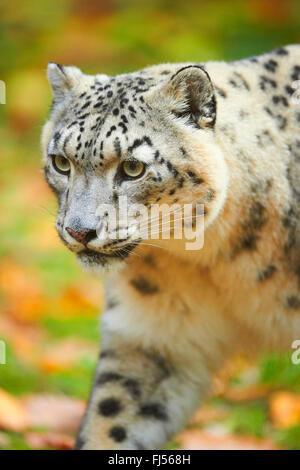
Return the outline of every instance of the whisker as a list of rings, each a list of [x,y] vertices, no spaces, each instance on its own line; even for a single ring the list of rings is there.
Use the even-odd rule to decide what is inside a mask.
[[[181,221],[184,223],[185,222],[189,220],[194,218],[198,218],[200,216],[196,215],[195,216],[183,217],[177,217],[179,218],[172,220],[174,221],[169,220],[161,224],[157,224],[153,226],[149,227],[150,229],[151,234],[152,232],[152,230],[156,228],[161,226],[162,227],[165,225],[170,223],[170,230],[172,227],[171,225],[174,225],[176,222]]]
[[[37,205],[38,208],[43,210],[45,211],[52,216],[56,217],[57,215],[57,214],[52,212],[47,208],[41,205]]]
[[[174,227],[165,227],[167,228],[157,230],[156,232],[152,232],[151,230],[150,234],[151,232],[151,236],[156,235],[160,233],[162,234],[163,233],[168,230],[174,229]],[[186,218],[182,221],[185,222],[192,219],[197,218],[197,216],[191,216]],[[181,219],[176,219],[175,222],[179,220]]]
[[[182,210],[182,207],[181,207],[179,208],[178,208],[173,211],[169,212],[165,214],[159,214],[158,216],[151,218],[149,218],[151,219],[146,221],[142,224],[139,226],[142,228],[146,226],[150,223],[152,224],[158,222],[161,216],[162,218],[162,219],[166,217],[168,217],[168,218],[172,215],[177,213],[177,212]]]

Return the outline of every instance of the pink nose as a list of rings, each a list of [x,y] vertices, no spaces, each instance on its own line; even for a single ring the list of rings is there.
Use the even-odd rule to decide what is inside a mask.
[[[66,227],[67,232],[77,241],[81,243],[85,244],[92,240],[92,239],[96,238],[97,235],[95,230],[91,229],[83,229],[79,231],[76,231],[68,227]]]

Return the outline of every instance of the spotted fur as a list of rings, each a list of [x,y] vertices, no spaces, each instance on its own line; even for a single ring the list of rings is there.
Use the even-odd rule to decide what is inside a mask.
[[[281,47],[264,55],[229,63],[219,62],[157,65],[137,72],[111,77],[104,75],[85,75],[78,68],[49,64],[48,73],[54,96],[50,117],[44,127],[42,141],[47,181],[60,201],[56,227],[60,237],[86,268],[107,268],[106,309],[102,316],[102,350],[88,406],[77,440],[77,449],[151,449],[163,446],[167,439],[182,428],[209,390],[212,375],[217,372],[227,358],[237,351],[256,352],[275,348],[285,350],[300,336],[300,107],[293,99],[295,82],[300,79],[300,45]],[[114,227],[105,240],[95,237],[96,225],[105,224],[110,212],[96,213],[99,203],[115,205],[125,194],[130,204],[141,203],[148,207],[155,203],[203,203],[204,209],[205,243],[200,251],[185,250],[185,240],[165,240],[160,237],[151,244],[141,239],[133,241],[130,237],[112,237],[120,227]],[[123,177],[122,161],[143,161],[146,168],[140,178],[133,180]],[[72,163],[70,177],[55,172],[51,155],[62,155]],[[136,214],[127,221],[131,229],[138,219]],[[118,266],[118,270],[109,270],[112,265]]]

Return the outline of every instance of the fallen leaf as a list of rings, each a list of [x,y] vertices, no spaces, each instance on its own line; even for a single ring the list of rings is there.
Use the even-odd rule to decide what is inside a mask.
[[[225,435],[220,435],[198,430],[190,430],[183,433],[176,437],[176,439],[181,445],[181,449],[186,450],[274,450],[277,448],[271,440],[267,439],[258,439],[251,436],[238,436],[229,434]]]
[[[17,432],[21,432],[25,430],[28,426],[28,417],[25,409],[22,403],[11,395],[2,389],[0,389],[0,428],[11,431]]]
[[[98,316],[99,310],[102,304],[103,300],[103,288],[100,282],[94,283],[91,281],[89,286],[87,282],[75,285],[72,285],[65,288],[59,300],[59,306],[60,310],[65,316],[69,315],[73,315],[77,312],[81,315],[93,313]]]
[[[276,392],[271,395],[269,403],[271,420],[277,428],[286,428],[294,426],[300,423],[300,395],[291,393],[290,392],[280,391],[281,392]]]
[[[0,271],[0,282],[1,288],[5,301],[5,309],[18,320],[26,322],[31,322],[39,318],[45,309],[45,301],[43,297],[40,283],[36,275],[35,275],[29,270],[22,266],[17,264],[8,259],[1,262]]]
[[[48,373],[51,373],[69,369],[75,365],[83,356],[96,357],[99,348],[93,343],[75,338],[68,338],[66,339],[46,347],[37,364],[42,370]]]
[[[43,427],[53,431],[60,432],[75,433],[78,428],[85,409],[86,403],[82,400],[76,399],[64,396],[43,394],[39,394],[35,395],[30,395],[21,399],[28,416],[28,423],[31,428],[38,427]]]
[[[242,385],[246,386],[251,385],[257,382],[258,378],[258,368],[253,362],[246,358],[238,355],[226,362],[226,363],[218,375],[214,377],[213,382],[213,396],[223,396],[228,390],[232,388],[231,380],[238,376]]]
[[[0,336],[9,342],[17,357],[22,362],[27,362],[34,363],[40,359],[41,349],[45,342],[45,334],[40,327],[20,322],[15,318],[7,313],[1,315],[0,330]]]
[[[223,396],[226,400],[240,402],[260,399],[266,397],[268,393],[268,389],[266,386],[258,384],[254,384],[249,386],[240,386],[232,387],[224,391]]]
[[[206,423],[223,419],[227,416],[227,412],[224,408],[218,407],[214,408],[209,406],[204,406],[198,410],[195,415],[190,422],[191,425],[202,425]]]
[[[74,438],[68,435],[64,434],[59,434],[51,432],[45,433],[30,432],[25,434],[25,441],[31,448],[35,449],[39,449],[50,448],[60,450],[70,450],[74,448],[75,440]]]

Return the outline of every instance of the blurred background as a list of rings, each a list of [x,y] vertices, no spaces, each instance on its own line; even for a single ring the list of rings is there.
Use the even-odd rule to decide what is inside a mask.
[[[230,60],[261,53],[281,45],[300,42],[300,0],[184,0],[97,0],[59,0],[16,0],[0,2],[0,77],[7,85],[6,104],[0,104],[0,337],[6,344],[6,365],[0,365],[0,448],[21,449],[55,448],[67,449],[72,447],[74,437],[88,394],[99,346],[98,314],[102,307],[103,295],[101,280],[81,272],[73,257],[59,242],[54,229],[56,203],[45,183],[41,171],[40,132],[47,115],[51,99],[45,72],[48,61],[81,66],[86,73],[118,74],[162,62],[219,60]],[[207,448],[300,449],[300,367],[292,364],[290,354],[285,357],[267,356],[256,362],[249,358],[235,357],[214,381],[214,397],[207,400],[184,432],[168,444],[168,448],[198,449]]]

